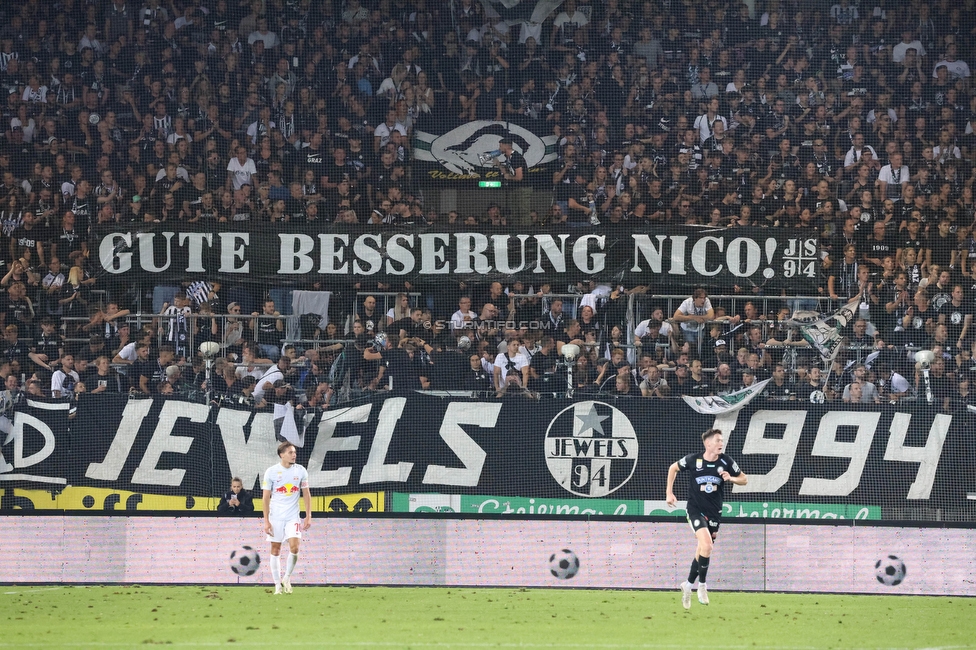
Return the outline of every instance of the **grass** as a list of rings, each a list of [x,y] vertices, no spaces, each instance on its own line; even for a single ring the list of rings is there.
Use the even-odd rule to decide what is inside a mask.
[[[122,586],[76,587],[0,587],[0,648],[130,647],[160,644],[194,647],[437,648],[717,648],[947,648],[976,647],[976,598],[727,593],[713,592],[708,608],[694,602],[690,613],[681,609],[679,592],[577,590],[565,589],[354,588],[296,587],[293,595],[273,596],[266,587],[156,587]]]

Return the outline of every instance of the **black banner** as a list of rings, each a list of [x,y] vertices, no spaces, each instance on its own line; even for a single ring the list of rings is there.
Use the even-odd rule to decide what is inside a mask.
[[[663,500],[668,466],[683,455],[701,449],[700,432],[714,426],[725,431],[727,451],[750,477],[748,486],[725,496],[731,500],[870,505],[882,509],[884,518],[976,521],[976,503],[966,497],[976,489],[968,441],[974,423],[972,414],[943,415],[919,403],[916,409],[755,401],[735,414],[699,415],[678,400],[624,399],[613,401],[466,401],[417,394],[332,410],[314,416],[297,459],[308,468],[313,495],[378,492],[504,495],[547,498]],[[256,488],[265,469],[277,461],[271,414],[171,400],[138,400],[106,395],[83,397],[69,429],[65,410],[35,409],[17,412],[13,436],[1,448],[7,462],[0,471],[0,485],[44,483],[54,491],[65,484],[165,495],[213,496],[224,492],[232,476],[240,476],[247,488]]]
[[[141,279],[149,282],[202,278],[235,281],[269,280],[279,284],[315,281],[346,283],[369,281],[427,283],[509,281],[518,277],[535,285],[544,281],[569,283],[585,278],[628,286],[686,287],[789,289],[795,295],[809,295],[816,292],[818,277],[818,237],[792,234],[789,230],[752,228],[718,229],[675,226],[656,228],[550,232],[527,230],[523,234],[504,229],[473,232],[429,228],[373,230],[309,225],[258,226],[246,231],[231,222],[212,228],[190,224],[163,224],[140,225],[140,231],[98,229],[92,247],[92,260],[100,274],[128,282]]]
[[[61,486],[67,484],[71,463],[71,448],[68,423],[71,404],[66,400],[51,400],[22,397],[14,404],[5,391],[1,400],[4,408],[0,418],[0,487],[6,482],[26,481]]]

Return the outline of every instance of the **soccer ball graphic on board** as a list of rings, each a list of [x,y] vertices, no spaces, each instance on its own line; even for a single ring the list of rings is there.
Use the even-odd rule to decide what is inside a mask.
[[[894,555],[888,555],[877,561],[875,565],[876,573],[876,577],[879,582],[888,586],[895,586],[900,584],[906,577],[906,567],[903,561],[898,557]]]
[[[573,578],[578,572],[580,568],[580,561],[574,552],[569,549],[562,549],[550,555],[549,564],[551,574],[558,579],[565,580]]]
[[[256,550],[249,546],[242,546],[241,548],[233,551],[230,555],[230,568],[236,575],[243,576],[251,576],[258,570],[261,561],[260,556]]]

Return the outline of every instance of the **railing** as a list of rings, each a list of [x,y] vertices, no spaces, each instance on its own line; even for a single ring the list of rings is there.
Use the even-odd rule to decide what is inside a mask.
[[[714,309],[723,308],[728,317],[736,316],[748,301],[756,304],[761,318],[740,321],[749,326],[757,325],[762,328],[763,341],[770,339],[770,329],[781,325],[770,306],[775,304],[777,313],[780,309],[787,308],[791,313],[796,305],[803,305],[829,313],[831,306],[831,300],[816,296],[776,296],[731,294],[733,295],[709,295],[708,298]],[[679,295],[631,294],[630,314],[633,313],[633,327],[649,318],[655,308],[662,308],[664,319],[670,323],[680,332],[680,324],[673,321],[673,314],[690,295]],[[728,320],[715,320],[705,323],[697,342],[697,354],[701,357],[701,346],[706,338],[707,328],[714,324],[728,325]],[[735,344],[734,339],[728,343],[730,351],[735,353]]]
[[[408,298],[408,304],[410,309],[424,306],[419,303],[423,295],[418,292],[357,292],[351,308],[350,317],[345,325],[345,332],[352,331],[352,325],[355,320],[362,318],[360,311],[366,298],[373,297],[376,301],[376,320],[381,321],[374,323],[377,332],[385,328],[387,315],[390,309],[396,309],[396,302],[399,296],[405,294]]]
[[[540,308],[535,317],[541,318],[547,315],[552,302],[557,299],[562,301],[563,305],[563,316],[566,318],[579,318],[580,305],[583,295],[579,293],[555,293],[513,294],[515,293],[505,296],[509,299],[505,306],[506,308],[512,300],[521,301],[523,305],[528,304],[538,304]],[[503,307],[499,305],[500,311]]]
[[[297,316],[272,316],[244,314],[193,314],[185,316],[145,313],[128,315],[127,322],[150,324],[155,328],[155,340],[158,346],[169,342],[172,321],[185,317],[189,324],[186,331],[187,340],[180,346],[186,348],[188,358],[195,355],[201,339],[219,341],[223,350],[229,347],[223,343],[228,326],[233,320],[241,323],[241,341],[256,342],[256,331],[248,325],[257,318],[274,318],[283,321]],[[670,321],[676,307],[689,296],[682,295],[658,295],[634,294],[629,296],[627,318],[628,331],[623,338],[612,346],[624,349],[631,364],[637,368],[642,347],[634,342],[633,330],[636,325],[650,316],[651,308],[662,307],[665,321]],[[753,301],[763,316],[772,316],[774,309],[799,301],[816,303],[822,299],[811,297],[791,297],[716,295],[709,297],[715,307],[724,306],[730,315],[736,313],[745,301]],[[782,361],[793,376],[797,367],[796,345],[764,345],[774,334],[778,340],[784,338],[785,323],[767,317],[743,322],[748,325],[760,325],[764,348],[777,355],[783,353]],[[583,295],[576,293],[556,294],[516,294],[505,297],[511,300],[535,301],[538,308],[525,315],[541,319],[545,316],[551,301],[557,298],[563,300],[565,319],[578,316]],[[288,344],[296,344],[300,351],[306,349],[327,350],[320,360],[321,364],[331,364],[334,359],[345,352],[349,339],[340,338],[320,339],[288,339],[285,322],[276,343],[279,348]],[[401,294],[393,292],[358,292],[353,307],[353,312],[366,296],[377,298],[377,311],[385,324],[386,310]],[[596,342],[587,343],[585,347],[596,351],[596,356],[606,356],[609,350],[608,333],[604,328]],[[860,362],[875,349],[848,346],[848,358]],[[345,373],[343,399],[353,399],[365,394],[350,384]],[[90,321],[82,317],[66,317],[65,321],[78,327]],[[407,293],[412,307],[420,305],[421,293]],[[734,357],[737,346],[736,336],[727,337],[730,352]],[[200,336],[201,329],[211,330],[216,322],[217,335]],[[77,337],[67,338],[67,343],[85,343],[90,339]],[[597,320],[602,322],[602,304],[597,302]],[[701,358],[701,343],[708,338],[701,335],[697,354]],[[138,331],[133,326],[130,341],[137,339]],[[99,325],[91,333],[102,331]],[[504,315],[506,306],[499,304]],[[727,325],[726,321],[713,321]],[[664,367],[668,374],[672,368]]]

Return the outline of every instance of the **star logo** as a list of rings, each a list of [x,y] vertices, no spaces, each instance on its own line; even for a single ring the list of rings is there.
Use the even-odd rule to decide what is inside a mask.
[[[597,411],[594,403],[591,402],[586,410],[579,408],[575,414],[575,419],[579,424],[579,428],[574,431],[574,435],[579,436],[583,436],[589,431],[603,435],[604,431],[601,423],[610,416],[605,415],[601,416]]]

